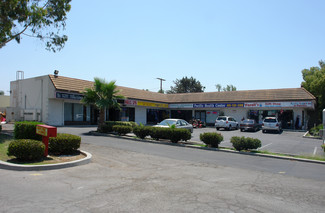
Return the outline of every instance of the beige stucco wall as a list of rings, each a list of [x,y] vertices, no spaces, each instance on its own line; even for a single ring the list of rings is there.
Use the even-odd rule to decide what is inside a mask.
[[[2,95],[0,95],[0,108],[5,108],[10,106],[10,96]]]

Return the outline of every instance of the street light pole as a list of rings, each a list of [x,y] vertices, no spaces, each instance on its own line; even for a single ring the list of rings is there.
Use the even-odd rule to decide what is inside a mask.
[[[161,78],[157,78],[159,81],[160,79],[160,92],[164,91],[162,89],[162,81],[166,81],[166,80]]]

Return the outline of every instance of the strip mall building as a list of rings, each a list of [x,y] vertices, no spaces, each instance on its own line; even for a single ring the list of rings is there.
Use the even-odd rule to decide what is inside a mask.
[[[106,120],[134,121],[138,123],[147,124],[155,124],[166,118],[181,118],[188,121],[194,118],[199,119],[205,122],[209,125],[213,125],[218,115],[222,114],[232,116],[239,121],[243,118],[251,118],[261,123],[263,118],[267,116],[276,116],[282,123],[284,129],[305,129],[308,119],[306,111],[314,109],[316,101],[315,97],[303,88],[260,90],[221,92],[188,93],[182,94],[164,94],[125,87],[118,86],[118,91],[127,99],[118,101],[121,105],[121,110],[117,111],[113,109],[106,110]],[[42,121],[47,124],[56,126],[73,125],[84,125],[97,124],[98,112],[93,106],[85,106],[81,103],[82,93],[85,88],[91,88],[94,82],[61,76],[49,75],[13,81],[10,84],[11,89],[10,106],[7,110],[7,115],[8,121],[34,120]]]

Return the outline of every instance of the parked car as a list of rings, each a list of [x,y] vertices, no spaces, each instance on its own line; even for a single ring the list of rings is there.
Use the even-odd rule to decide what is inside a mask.
[[[240,124],[240,130],[243,131],[258,131],[259,129],[259,124],[253,119],[247,119],[243,120]]]
[[[193,133],[193,126],[186,121],[182,119],[166,119],[162,121],[158,124],[153,126],[155,127],[159,127],[168,128],[173,125],[175,125],[176,128],[182,128],[190,130],[191,133]]]
[[[281,124],[277,119],[276,117],[267,117],[263,120],[262,127],[262,132],[265,133],[267,131],[278,131],[276,132],[280,133],[282,129]]]
[[[218,131],[221,128],[223,128],[227,130],[236,129],[240,128],[239,127],[238,123],[233,117],[229,116],[218,116],[215,122],[215,126]]]

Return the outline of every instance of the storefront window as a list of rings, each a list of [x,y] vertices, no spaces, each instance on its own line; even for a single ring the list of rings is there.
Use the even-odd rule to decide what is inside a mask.
[[[64,121],[72,121],[72,116],[73,106],[72,108],[73,104],[71,103],[64,103]]]
[[[86,121],[90,122],[91,118],[91,108],[92,107],[88,106],[87,107],[81,104],[73,103],[64,103],[64,121],[69,123],[70,122],[86,122]]]
[[[90,121],[90,117],[91,111],[90,106],[87,106],[86,109],[86,121]]]
[[[108,111],[109,117],[108,115],[108,120],[113,121],[135,121],[135,108],[124,107],[120,109],[122,110],[113,109],[109,109]]]
[[[191,119],[192,121],[192,110],[171,110],[171,118],[183,119],[189,122]]]
[[[147,123],[150,124],[156,124],[167,118],[169,118],[169,114],[167,110],[151,109],[147,109]]]
[[[206,111],[206,121],[207,125],[214,125],[215,122],[218,116],[220,111]]]
[[[79,104],[74,104],[74,114],[73,112],[74,116],[74,121],[83,121],[83,105]]]

